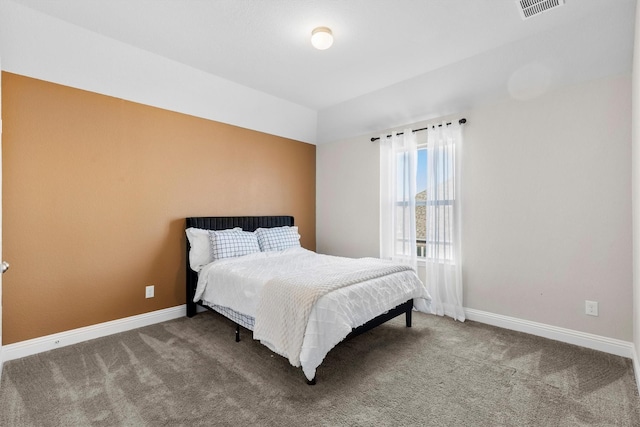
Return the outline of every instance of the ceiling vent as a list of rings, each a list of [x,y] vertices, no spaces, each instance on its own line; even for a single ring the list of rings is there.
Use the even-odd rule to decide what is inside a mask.
[[[520,14],[523,20],[525,20],[532,17],[543,13],[554,8],[564,5],[565,0],[516,0]]]

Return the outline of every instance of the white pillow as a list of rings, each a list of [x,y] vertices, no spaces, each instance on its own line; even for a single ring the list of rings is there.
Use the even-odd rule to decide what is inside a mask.
[[[209,234],[209,230],[191,227],[185,230],[190,245],[189,260],[190,266],[193,271],[198,272],[206,265],[213,261],[211,250]],[[234,231],[241,231],[241,228],[235,228]],[[228,232],[233,230],[224,230]]]
[[[209,231],[210,248],[213,261],[228,258],[244,256],[253,253],[260,252],[260,247],[258,243],[257,237],[254,233],[243,231],[238,229],[220,231],[214,230]]]
[[[261,251],[277,251],[286,249],[292,247],[299,247],[301,246],[299,241],[300,237],[297,226],[281,226],[283,227],[265,228],[259,228],[255,231]]]

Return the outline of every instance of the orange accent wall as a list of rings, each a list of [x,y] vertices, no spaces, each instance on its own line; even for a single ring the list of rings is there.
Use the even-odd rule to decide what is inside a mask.
[[[173,306],[185,304],[185,251],[184,218],[190,216],[263,215],[293,215],[301,233],[303,246],[315,251],[315,146],[283,138],[13,74],[2,72],[3,159],[3,256],[12,266],[3,279],[3,345]],[[155,298],[145,300],[145,286],[155,284]]]

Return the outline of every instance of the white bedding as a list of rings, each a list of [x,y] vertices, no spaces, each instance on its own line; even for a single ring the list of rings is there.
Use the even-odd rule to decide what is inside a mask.
[[[308,379],[314,379],[316,369],[330,350],[341,341],[355,328],[409,299],[414,297],[414,306],[421,311],[430,312],[430,298],[424,286],[413,271],[402,271],[396,273],[354,284],[331,292],[319,298],[310,313],[299,358],[301,368]],[[306,270],[312,270],[322,266],[330,270],[332,264],[348,262],[346,258],[322,255],[300,248],[291,248],[283,251],[273,252],[261,252],[237,258],[219,260],[205,266],[200,272],[194,301],[202,300],[206,305],[219,305],[231,308],[236,311],[255,317],[263,288],[268,281],[283,274],[288,275]],[[275,351],[269,342],[262,342]],[[261,320],[256,317],[256,325]]]

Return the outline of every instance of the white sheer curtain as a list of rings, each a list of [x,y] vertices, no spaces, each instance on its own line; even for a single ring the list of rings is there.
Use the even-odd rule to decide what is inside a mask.
[[[460,124],[456,123],[449,125],[443,124],[427,130],[426,164],[418,167],[418,148],[415,135],[411,129],[405,129],[401,135],[394,133],[389,137],[380,135],[380,258],[391,259],[410,265],[417,270],[425,265],[425,284],[432,298],[431,305],[416,308],[439,315],[446,315],[460,321],[466,320],[462,303],[462,269],[461,244],[461,202],[460,198],[462,135]],[[426,200],[419,202],[425,213],[424,247],[418,259],[418,243],[416,237],[416,211],[417,173],[426,174]]]
[[[427,158],[426,223],[426,285],[432,297],[431,309],[434,314],[448,316],[463,322],[465,318],[462,302],[461,208],[461,169],[460,164],[462,149],[462,136],[461,127],[457,122],[450,125],[443,124],[427,129]]]
[[[392,259],[409,265],[417,269],[415,206],[417,166],[417,148],[415,136],[411,129],[405,129],[401,136],[394,132],[389,138],[385,135],[380,135],[380,257],[386,259]]]

